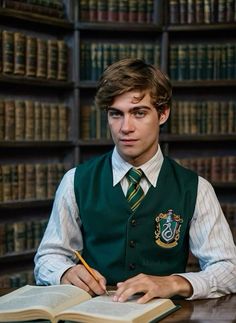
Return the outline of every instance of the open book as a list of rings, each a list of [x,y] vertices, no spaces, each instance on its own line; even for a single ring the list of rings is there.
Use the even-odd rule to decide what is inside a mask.
[[[55,323],[61,320],[66,320],[76,322],[94,322],[98,323],[133,322],[148,322],[152,320],[166,315],[178,308],[170,299],[155,299],[145,304],[137,304],[135,298],[129,301],[122,303],[112,302],[112,292],[109,292],[110,295],[97,296],[92,298],[87,292],[77,287],[70,285],[36,286],[27,285],[1,297],[0,298],[0,322],[26,321],[40,319],[45,319]]]

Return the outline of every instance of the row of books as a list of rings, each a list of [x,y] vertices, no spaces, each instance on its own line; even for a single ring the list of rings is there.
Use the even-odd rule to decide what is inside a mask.
[[[0,50],[2,47],[2,55],[0,55],[0,72],[8,74],[11,74],[29,77],[44,78],[51,80],[66,81],[68,78],[68,47],[64,40],[50,39],[38,38],[40,37],[25,34],[21,32],[15,32],[8,30],[0,30]]]
[[[11,140],[22,141],[63,141],[68,140],[69,116],[69,108],[63,103],[42,102],[29,100],[17,100],[1,99],[0,97],[0,141],[7,141]]]
[[[137,58],[144,59],[148,63],[160,66],[160,45],[155,43],[147,43],[149,42],[141,43],[117,43],[111,42],[107,43],[93,42],[82,42],[80,48],[80,68],[81,66],[80,76],[81,80],[89,80],[96,81],[100,76],[104,69],[113,62],[114,62],[123,58]]]
[[[188,134],[231,134],[236,133],[236,101],[173,101],[171,109],[169,133],[174,134]]]
[[[90,104],[86,105],[81,106],[81,115],[80,134],[81,138],[86,140],[87,139],[109,139],[111,138],[109,129],[107,125],[107,116],[106,112],[96,108],[94,105],[88,105]]]
[[[177,25],[182,24],[196,24],[225,23],[229,23],[236,22],[236,0],[169,0],[169,23]]]
[[[79,18],[81,22],[108,22],[106,21],[112,22],[145,23],[153,23],[153,0],[120,0],[122,1],[114,0],[89,0],[91,1],[84,0],[80,0],[79,13]]]
[[[37,249],[41,240],[47,225],[49,219],[35,219],[35,220],[0,223],[0,256],[6,255],[12,253],[18,253]]]
[[[191,169],[196,172],[201,176],[213,183],[236,183],[236,156],[212,156],[210,157],[188,158],[176,159],[176,161],[186,168]]]
[[[18,11],[29,12],[36,14],[37,14],[58,18],[64,18],[65,16],[65,10],[63,0],[1,0],[0,3],[3,8],[8,8],[13,9]]]
[[[170,44],[169,61],[169,74],[172,80],[222,80],[220,79],[229,80],[234,80],[236,77],[236,43],[207,43],[183,43],[179,44]]]
[[[18,288],[26,285],[27,284],[31,285],[35,285],[35,282],[33,270],[26,270],[24,271],[18,271],[14,273],[5,274],[0,276],[0,288]]]
[[[183,101],[179,101],[173,101],[171,109],[170,120],[162,130],[162,132],[181,135],[200,134],[204,134],[208,135],[215,134],[236,134],[236,101]],[[110,134],[107,122],[107,113],[98,109],[92,104],[85,104],[81,106],[80,133],[80,137],[83,139],[110,139]]]
[[[22,200],[35,200],[52,199],[54,195],[59,182],[66,171],[69,167],[69,165],[61,163],[41,163],[31,164],[29,163],[25,164],[22,163],[18,164],[4,164],[0,165],[0,202],[4,202]]]

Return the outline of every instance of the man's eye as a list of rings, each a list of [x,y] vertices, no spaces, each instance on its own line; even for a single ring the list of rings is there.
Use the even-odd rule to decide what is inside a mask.
[[[136,111],[134,111],[134,113],[135,117],[140,118],[144,117],[146,113],[144,111],[140,110]]]
[[[113,118],[117,118],[121,116],[121,113],[117,111],[109,111],[108,114],[108,116]]]

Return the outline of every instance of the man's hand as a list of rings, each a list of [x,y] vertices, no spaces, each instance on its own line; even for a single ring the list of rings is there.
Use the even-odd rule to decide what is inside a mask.
[[[61,284],[71,284],[76,286],[88,292],[92,296],[96,295],[100,295],[104,294],[106,287],[106,281],[104,277],[97,271],[94,268],[93,270],[96,274],[96,276],[100,279],[97,282],[94,278],[87,270],[83,265],[79,264],[70,268],[62,275],[61,280]]]
[[[144,293],[144,295],[139,298],[137,302],[140,303],[145,303],[152,299],[156,297],[163,298],[169,298],[175,295],[180,295],[186,297],[190,297],[193,291],[190,283],[184,278],[180,276],[175,275],[171,276],[155,276],[140,274],[123,282],[117,283],[117,290],[113,298],[113,301],[124,302],[133,295],[137,293]]]

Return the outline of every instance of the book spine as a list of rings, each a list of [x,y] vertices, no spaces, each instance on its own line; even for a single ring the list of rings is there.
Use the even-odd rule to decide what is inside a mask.
[[[89,4],[91,0],[90,1],[86,0],[80,0],[79,3],[79,19],[81,22],[88,21],[92,21],[89,18]]]
[[[32,164],[26,164],[25,167],[25,199],[35,199],[36,194],[35,189],[35,181],[36,183],[35,174],[35,166]]]
[[[11,201],[12,199],[12,194],[11,177],[11,166],[9,165],[3,165],[1,166],[2,170],[2,174],[3,192],[3,200],[4,202]]]
[[[34,117],[34,104],[32,100],[26,100],[25,103],[25,140],[30,141],[34,140],[34,130],[35,126]]]
[[[53,80],[57,79],[58,65],[58,50],[57,41],[55,40],[48,39],[47,42],[47,79],[53,79]]]
[[[102,22],[103,22],[107,21],[108,15],[108,6],[107,8],[108,4],[107,1],[99,0],[97,0],[97,21]]]
[[[15,222],[13,223],[14,237],[14,252],[22,252],[25,250],[26,246],[26,229],[25,222],[21,221],[22,222]]]
[[[0,28],[0,73],[2,72],[3,68],[3,44],[2,35],[2,31]]]
[[[169,22],[171,25],[175,25],[180,23],[179,2],[178,0],[169,0]]]
[[[50,136],[50,107],[49,103],[42,102],[42,140],[49,140]]]
[[[37,45],[36,38],[31,36],[26,35],[26,76],[34,77],[36,76],[36,72],[37,64],[36,66],[37,60]]]
[[[54,163],[49,163],[47,167],[47,198],[53,198],[53,197],[55,193],[56,187],[58,183],[57,176],[57,165]]]
[[[50,131],[49,138],[51,141],[55,141],[58,140],[60,128],[59,130],[59,126],[58,128],[59,123],[58,106],[57,104],[52,103],[51,102],[49,111],[50,113],[49,120],[50,124],[49,127]]]
[[[147,4],[146,0],[139,0],[137,4],[138,8],[137,9],[137,22],[140,23],[147,23]]]
[[[5,138],[5,104],[4,100],[0,99],[0,141],[3,141]]]
[[[68,47],[64,40],[60,40],[57,42],[58,48],[58,60],[57,79],[62,81],[66,81],[68,77],[67,67],[68,65]]]
[[[116,0],[108,0],[108,9],[107,7],[108,13],[108,21],[113,22],[119,21],[118,20],[118,1]]]
[[[83,105],[81,108],[81,116],[80,135],[82,139],[89,139],[90,137],[90,119],[91,109],[90,105]]]
[[[15,104],[13,100],[5,100],[5,140],[14,140],[15,138]]]
[[[25,75],[25,68],[26,62],[25,64],[26,56],[26,42],[25,35],[20,32],[15,32],[14,35],[14,74],[19,75]]]
[[[25,170],[25,165],[23,164],[19,164],[17,165],[18,173],[18,200],[22,200],[25,199],[25,182],[26,184],[25,175],[26,177]]]
[[[188,0],[187,3],[187,23],[190,24],[194,24],[196,21],[196,13],[195,0]]]
[[[129,0],[129,16],[128,21],[131,23],[137,23],[138,21],[138,2],[135,0]]]
[[[2,36],[2,51],[3,49],[2,56],[2,69],[3,73],[13,73],[14,67],[14,33],[10,31],[4,30],[3,29]]]
[[[15,138],[13,139],[18,140],[24,140],[25,138],[25,102],[22,100],[15,100]]]
[[[37,164],[39,163],[35,164],[35,198],[38,199],[45,199],[47,196],[47,166],[44,164]]]
[[[58,139],[61,141],[67,140],[68,139],[68,135],[69,117],[69,111],[68,107],[64,104],[59,104],[58,109],[58,114],[59,124],[58,126],[59,130]]]
[[[180,24],[187,24],[187,0],[179,0],[179,18]]]
[[[34,104],[34,136],[34,140],[38,141],[42,140],[42,104],[40,102],[36,101]]]
[[[128,22],[129,18],[129,0],[120,0],[118,4],[118,21],[121,22]]]
[[[37,43],[37,62],[36,67],[37,65],[36,73],[36,77],[42,78],[46,78],[47,74],[47,41],[43,39],[38,38],[36,39]]]

